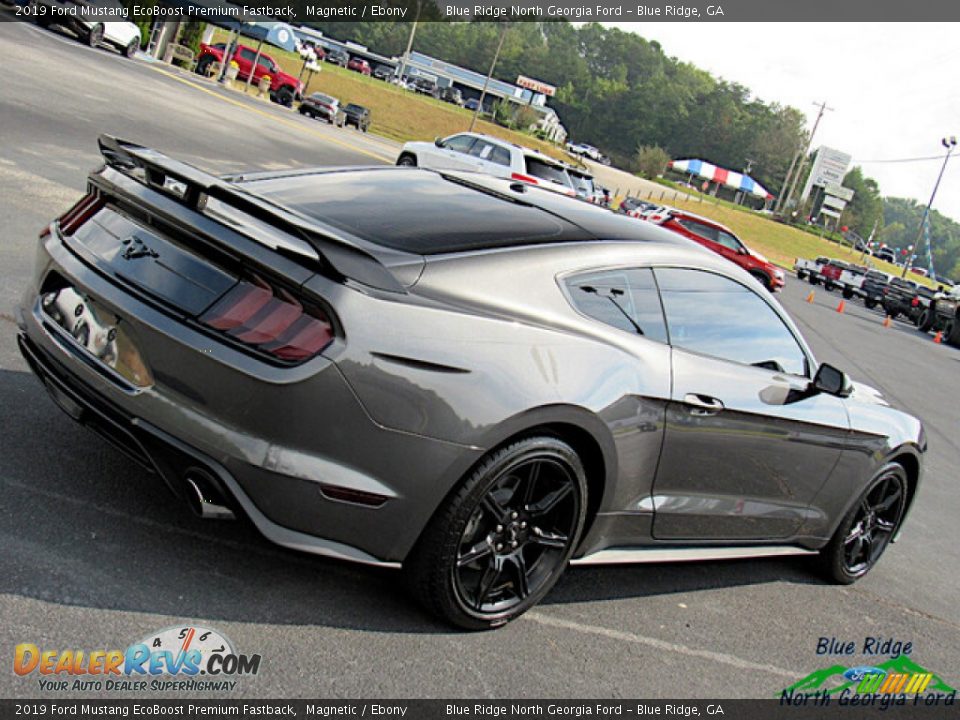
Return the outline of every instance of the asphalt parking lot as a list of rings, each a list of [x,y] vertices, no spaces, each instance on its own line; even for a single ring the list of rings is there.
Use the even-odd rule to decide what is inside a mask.
[[[781,298],[822,360],[883,391],[890,402],[923,418],[930,439],[924,483],[902,539],[867,578],[848,589],[822,584],[803,560],[777,560],[571,569],[543,604],[519,621],[495,633],[460,634],[438,625],[405,598],[396,573],[352,566],[277,549],[241,523],[212,524],[193,518],[156,480],[58,411],[17,353],[12,311],[30,275],[38,229],[80,196],[87,172],[97,164],[96,135],[107,131],[216,171],[315,165],[371,164],[390,160],[390,144],[188,80],[31,26],[1,22],[0,38],[0,313],[0,653],[9,659],[16,643],[31,642],[47,648],[123,648],[154,630],[190,622],[219,629],[243,652],[262,654],[264,666],[238,692],[250,697],[766,697],[830,662],[814,653],[822,635],[857,642],[870,635],[913,643],[913,660],[960,685],[960,523],[956,523],[960,352],[900,322],[883,329],[881,315],[852,301],[838,314],[839,295],[817,287],[813,303],[804,302],[811,287],[791,277]],[[0,697],[42,697],[35,680],[22,678],[0,671]]]

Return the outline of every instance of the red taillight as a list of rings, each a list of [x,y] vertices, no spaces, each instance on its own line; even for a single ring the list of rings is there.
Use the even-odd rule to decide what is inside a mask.
[[[529,176],[514,172],[511,175],[511,179],[535,185],[539,184],[537,179]]]
[[[914,298],[912,299],[911,304],[912,307],[917,307],[919,304],[919,298]]]
[[[242,281],[198,318],[201,322],[245,344],[254,346],[282,360],[301,361],[318,354],[332,342],[334,336],[329,319],[319,310],[305,310],[301,304],[288,293],[282,290],[276,292],[260,279],[253,282]]]
[[[98,194],[94,192],[85,196],[58,219],[60,230],[63,235],[70,236],[102,208],[105,203],[100,198]]]

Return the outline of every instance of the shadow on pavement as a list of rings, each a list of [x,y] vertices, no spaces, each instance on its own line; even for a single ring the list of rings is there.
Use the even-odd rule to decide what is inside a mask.
[[[130,461],[94,433],[74,423],[56,408],[38,381],[30,373],[0,370],[0,421],[5,429],[0,456],[0,479],[5,521],[0,529],[0,592],[66,605],[228,621],[348,628],[372,632],[445,633],[451,629],[435,622],[407,598],[399,572],[358,566],[290,551],[268,544],[248,522],[201,521],[172,496],[158,477]],[[772,560],[570,569],[543,604],[563,604],[649,596],[770,582],[817,583],[802,561]]]

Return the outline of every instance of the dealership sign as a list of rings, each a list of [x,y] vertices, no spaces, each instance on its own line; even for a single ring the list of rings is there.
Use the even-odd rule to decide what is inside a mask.
[[[516,84],[520,87],[531,90],[531,91],[551,97],[555,95],[556,91],[556,87],[540,81],[521,75],[517,79]]]
[[[801,198],[803,200],[807,199],[813,187],[825,187],[829,184],[841,185],[852,159],[851,155],[822,145],[817,152],[816,157],[805,185]]]

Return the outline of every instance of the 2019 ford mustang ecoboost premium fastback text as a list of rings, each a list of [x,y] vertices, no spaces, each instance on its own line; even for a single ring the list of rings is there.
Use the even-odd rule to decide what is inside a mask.
[[[673,233],[532,186],[473,174],[406,168],[300,170],[218,178],[141,146],[103,137],[104,166],[90,175],[87,195],[42,232],[35,278],[18,313],[20,348],[59,406],[155,471],[202,515],[246,515],[267,538],[286,547],[367,563],[403,568],[417,597],[440,616],[466,628],[495,627],[519,615],[545,595],[568,564],[820,553],[827,576],[846,584],[867,573],[896,534],[917,491],[925,442],[921,425],[828,365],[819,365],[791,320],[763,287],[740,268]]]

